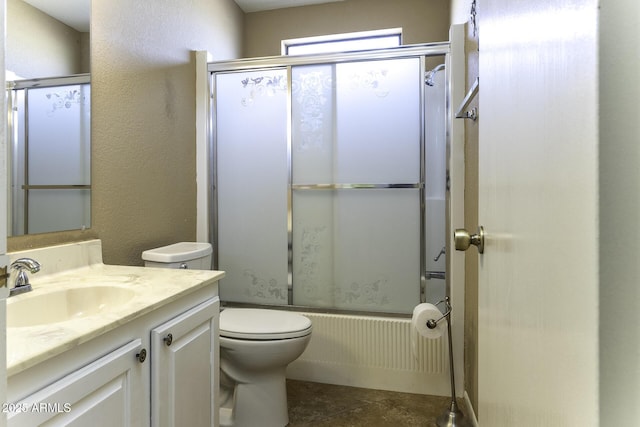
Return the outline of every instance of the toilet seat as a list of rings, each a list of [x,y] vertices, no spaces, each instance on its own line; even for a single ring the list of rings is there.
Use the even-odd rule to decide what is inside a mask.
[[[274,340],[296,338],[305,336],[311,333],[312,325],[309,319],[301,315],[295,313],[284,311],[264,309],[238,308],[226,308],[220,312],[220,337],[249,340]]]

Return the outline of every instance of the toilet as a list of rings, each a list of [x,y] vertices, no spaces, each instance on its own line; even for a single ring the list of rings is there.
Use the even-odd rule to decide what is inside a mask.
[[[259,426],[270,427],[282,427],[288,424],[288,413],[286,393],[286,367],[303,353],[311,337],[312,324],[308,318],[292,312],[267,309],[239,308],[225,308],[220,315],[220,359],[221,377],[220,381],[221,401],[220,426],[249,427]]]
[[[248,308],[223,308],[220,314],[220,426],[237,427],[285,427],[288,423],[288,412],[286,392],[286,367],[304,352],[311,337],[312,323],[308,318],[294,312],[270,309]],[[212,248],[209,243],[183,242],[144,251],[142,257],[147,267],[198,269],[210,269]]]

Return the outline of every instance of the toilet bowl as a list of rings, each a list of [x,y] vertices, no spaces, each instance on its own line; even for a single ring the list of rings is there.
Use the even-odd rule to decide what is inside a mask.
[[[288,422],[285,370],[287,366],[303,353],[310,339],[312,326],[309,319],[293,312],[276,310],[241,308],[225,308],[220,314],[220,425],[228,427],[284,427]],[[192,269],[211,269],[212,246],[208,243],[181,242],[170,245],[144,251],[142,255],[146,267]]]
[[[286,388],[286,367],[303,353],[311,337],[312,324],[309,319],[293,312],[262,309],[240,308],[227,308],[220,313],[220,390],[221,394],[220,425],[239,427],[282,427],[288,424]]]

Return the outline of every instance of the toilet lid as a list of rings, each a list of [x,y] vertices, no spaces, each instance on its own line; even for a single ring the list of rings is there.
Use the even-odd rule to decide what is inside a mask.
[[[292,312],[276,310],[243,308],[226,308],[220,312],[220,335],[224,337],[253,340],[272,340],[301,337],[307,335],[311,332],[312,322],[306,317]]]

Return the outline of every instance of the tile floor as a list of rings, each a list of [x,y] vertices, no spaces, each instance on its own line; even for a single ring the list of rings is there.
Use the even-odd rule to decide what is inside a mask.
[[[449,408],[450,398],[446,397],[383,391],[291,380],[287,380],[287,389],[289,409],[289,427],[361,427],[387,427],[436,427],[436,418]],[[464,409],[463,404],[459,399],[458,404],[460,409]]]

